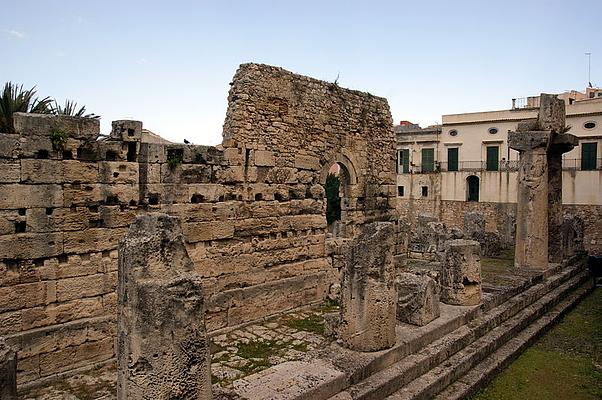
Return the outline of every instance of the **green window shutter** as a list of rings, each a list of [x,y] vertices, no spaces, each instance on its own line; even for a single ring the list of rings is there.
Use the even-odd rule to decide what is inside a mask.
[[[447,170],[450,171],[458,171],[458,148],[448,148],[448,161]]]
[[[422,168],[422,172],[430,172],[434,171],[434,149],[430,148],[426,148],[422,149],[422,163],[421,161]]]
[[[486,170],[489,171],[498,171],[499,169],[499,147],[497,146],[487,146],[486,151]]]
[[[403,173],[409,173],[409,160],[410,156],[409,149],[404,149],[401,151],[402,157],[402,169]]]
[[[582,146],[581,153],[581,170],[596,170],[597,148],[597,143],[582,143],[581,148]]]

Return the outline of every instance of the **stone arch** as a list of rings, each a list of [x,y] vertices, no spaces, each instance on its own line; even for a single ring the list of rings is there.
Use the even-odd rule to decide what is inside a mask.
[[[348,174],[348,185],[354,185],[358,183],[357,173],[355,167],[354,163],[352,161],[352,156],[343,149],[341,149],[341,152],[330,158],[329,161],[322,166],[322,170],[320,174],[320,183],[324,185],[329,172],[331,165],[338,164],[345,168],[345,169]]]

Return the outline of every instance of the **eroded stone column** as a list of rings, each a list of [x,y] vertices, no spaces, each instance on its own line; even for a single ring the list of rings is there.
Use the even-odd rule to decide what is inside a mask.
[[[358,351],[376,351],[392,347],[395,343],[396,307],[396,298],[393,257],[395,234],[394,224],[385,222],[375,222],[362,226],[359,236],[355,238],[350,246],[344,265],[341,293],[341,320],[338,329],[338,336],[345,346]]]
[[[211,399],[210,356],[204,321],[204,299],[200,278],[193,273],[194,266],[186,251],[182,232],[177,219],[163,214],[152,214],[139,217],[131,226],[127,234],[121,241],[119,247],[118,308],[118,399]]]
[[[3,338],[0,337],[0,399],[5,400],[17,400],[16,367],[17,360],[15,351],[12,350],[6,343]]]
[[[570,150],[576,141],[576,137],[565,133],[565,103],[554,95],[540,94],[540,108],[537,120],[520,122],[517,132],[508,132],[508,146],[520,152],[518,180],[517,213],[515,256],[515,266],[524,268],[541,269],[547,268],[549,260],[558,261],[562,259],[562,250],[560,246],[560,230],[562,210],[562,153]]]
[[[441,291],[440,298],[443,303],[455,305],[478,305],[481,301],[481,275],[480,252],[480,244],[475,240],[456,239],[448,242],[445,254],[445,258],[442,266],[440,278]]]

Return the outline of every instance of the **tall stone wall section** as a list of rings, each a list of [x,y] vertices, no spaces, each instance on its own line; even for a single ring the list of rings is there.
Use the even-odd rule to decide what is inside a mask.
[[[395,188],[395,140],[387,100],[264,65],[243,64],[232,80],[222,148],[174,144],[141,143],[141,122],[116,120],[109,138],[99,138],[98,120],[25,114],[14,116],[18,135],[0,134],[0,334],[18,350],[18,384],[39,383],[57,376],[115,360],[117,245],[137,215],[157,211],[181,218],[187,250],[202,281],[207,305],[206,321],[209,332],[222,329],[323,300],[338,274],[325,250],[326,228],[324,191],[321,186],[331,165],[337,161],[349,171],[345,217],[346,235],[353,236],[360,223],[393,219]]]

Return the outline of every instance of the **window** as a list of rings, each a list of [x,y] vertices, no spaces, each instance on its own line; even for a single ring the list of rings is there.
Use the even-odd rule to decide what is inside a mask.
[[[398,195],[399,197],[403,197],[404,195],[404,186],[398,186]]]
[[[451,130],[447,133],[451,136],[456,136],[458,135],[458,131],[454,129]]]
[[[487,146],[486,149],[486,170],[489,171],[498,171],[499,169],[499,146]]]
[[[587,121],[589,122],[585,122],[583,126],[586,129],[594,129],[596,127],[596,123],[593,121]]]
[[[434,171],[434,149],[432,148],[423,148],[422,151],[422,161],[421,159],[422,172],[430,172]]]
[[[492,127],[488,129],[488,133],[494,135],[492,134],[496,134],[498,133],[498,129],[494,127]]]
[[[409,160],[410,156],[409,149],[403,149],[398,151],[398,156],[397,173],[409,173]]]
[[[428,186],[421,186],[421,193],[422,197],[428,197]]]
[[[467,201],[473,201],[478,202],[479,200],[479,179],[477,176],[472,175],[468,177],[467,178]]]
[[[597,143],[595,142],[593,143],[582,143],[581,147],[581,170],[596,170],[597,147]]]
[[[450,171],[458,171],[458,148],[448,148],[448,161],[447,170]]]

